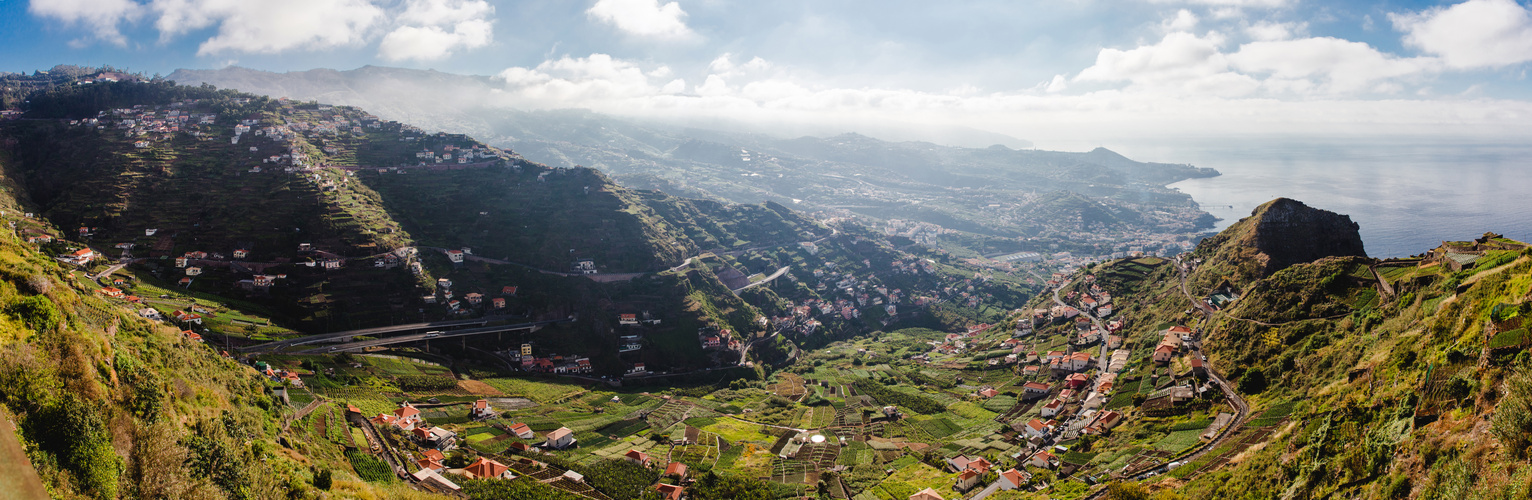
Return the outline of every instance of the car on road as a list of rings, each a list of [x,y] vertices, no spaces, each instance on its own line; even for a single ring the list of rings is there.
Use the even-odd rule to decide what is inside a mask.
[[[440,333],[429,333],[425,334],[424,338],[432,338],[440,336]]]

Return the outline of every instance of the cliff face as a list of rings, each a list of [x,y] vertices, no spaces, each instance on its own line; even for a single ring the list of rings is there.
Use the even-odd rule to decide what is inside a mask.
[[[1349,216],[1310,207],[1298,201],[1285,198],[1278,198],[1257,208],[1251,215],[1256,219],[1253,234],[1254,245],[1260,252],[1257,258],[1263,261],[1262,275],[1265,276],[1295,264],[1314,261],[1325,257],[1338,256],[1367,256],[1359,233],[1359,225],[1351,220]]]
[[[1245,283],[1265,277],[1296,264],[1311,262],[1327,257],[1354,256],[1365,257],[1366,253],[1359,232],[1359,225],[1351,220],[1349,216],[1311,207],[1293,199],[1279,198],[1256,207],[1250,217],[1244,218],[1216,236],[1209,238],[1199,245],[1195,255],[1203,259],[1207,272],[1198,272],[1199,282],[1226,279],[1236,283]]]

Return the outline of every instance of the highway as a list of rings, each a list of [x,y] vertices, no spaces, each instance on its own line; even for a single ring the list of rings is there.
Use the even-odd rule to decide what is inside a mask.
[[[564,319],[550,320],[509,325],[501,325],[467,329],[447,331],[436,333],[421,333],[395,336],[378,339],[351,342],[330,346],[316,348],[298,352],[298,354],[323,354],[335,352],[355,351],[367,348],[394,344],[453,338],[529,329],[539,329],[544,326],[557,323],[573,321],[573,317]]]
[[[288,339],[241,348],[240,351],[248,353],[257,352],[267,352],[285,349],[289,347],[355,336],[376,336],[418,330],[426,330],[448,328],[472,325],[485,325],[489,320],[479,319],[417,323],[343,331]]]

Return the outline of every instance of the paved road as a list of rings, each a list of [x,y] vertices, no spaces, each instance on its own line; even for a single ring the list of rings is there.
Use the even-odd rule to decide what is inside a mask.
[[[731,291],[736,294],[747,289],[770,282],[784,275],[790,268],[790,266],[784,266],[776,271],[775,273],[759,281],[754,282],[734,290]]]
[[[557,319],[509,325],[501,325],[459,330],[444,331],[439,333],[421,333],[395,336],[379,339],[349,342],[332,346],[316,348],[298,352],[302,354],[322,354],[334,352],[356,351],[366,348],[393,344],[462,337],[529,329],[539,329],[544,326],[557,323],[573,321],[573,318]]]
[[[487,323],[488,319],[478,319],[418,323],[343,331],[288,339],[241,348],[241,352],[257,352],[281,350],[289,347],[355,336],[374,336],[418,330],[425,330],[447,328],[471,325],[483,325]]]
[[[104,286],[110,286],[110,283],[102,282],[100,280],[110,277],[112,274],[128,265],[130,262],[122,262],[111,266],[99,274],[89,277],[93,280],[95,280],[100,284]]]

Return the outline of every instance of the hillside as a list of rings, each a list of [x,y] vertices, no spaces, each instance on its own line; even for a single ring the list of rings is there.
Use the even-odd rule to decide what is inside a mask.
[[[1121,261],[1095,269],[1124,294],[1159,297],[1155,304],[1130,310],[1121,318],[1135,325],[1187,323],[1199,334],[1208,363],[1231,381],[1252,408],[1235,443],[1171,469],[1166,477],[1142,480],[1142,486],[1167,498],[1491,498],[1525,494],[1531,469],[1525,467],[1526,436],[1532,431],[1526,407],[1526,340],[1519,317],[1531,297],[1532,265],[1526,245],[1491,236],[1443,246],[1472,257],[1470,264],[1453,263],[1443,251],[1426,252],[1427,259],[1378,260],[1361,257],[1362,247],[1346,217],[1308,208],[1290,200],[1275,200],[1218,236],[1205,240],[1186,262],[1189,290],[1208,312],[1187,308],[1175,265],[1140,274]],[[1273,243],[1273,237],[1288,237],[1286,244]]]
[[[52,498],[264,498],[320,495],[323,488],[340,497],[432,498],[394,483],[365,483],[352,469],[338,444],[323,439],[295,445],[278,434],[295,409],[273,399],[269,384],[253,370],[184,335],[180,329],[141,318],[130,309],[97,293],[99,286],[8,230],[0,238],[0,386],[0,413],[13,415],[28,458]],[[7,175],[5,195],[0,196],[1,218],[20,227],[51,229],[47,222],[22,215],[35,208],[10,196],[21,188]],[[18,470],[14,463],[4,471],[8,485]]]
[[[536,104],[505,102],[494,78],[370,66],[346,71],[319,69],[301,72],[273,73],[234,67],[217,70],[179,70],[168,77],[187,84],[205,83],[266,95],[363,106],[386,118],[411,122],[432,129],[467,133],[554,167],[586,166],[599,169],[624,186],[661,190],[672,195],[749,204],[771,201],[806,211],[855,214],[879,220],[918,222],[957,232],[933,232],[944,245],[984,254],[1053,249],[1101,255],[1133,248],[1164,247],[1179,251],[1173,240],[1212,226],[1213,219],[1186,195],[1165,186],[1183,179],[1219,175],[1213,168],[1135,161],[1101,147],[1086,153],[1038,151],[1014,139],[967,129],[934,127],[921,131],[927,139],[915,141],[911,130],[893,132],[873,127],[850,134],[842,130],[813,131],[814,136],[751,132],[753,125],[716,124],[712,129],[624,119],[578,110],[524,110]],[[1124,216],[1089,225],[1075,224],[1076,219],[1096,220],[1091,214],[1075,212],[1076,203],[1055,204],[1047,192],[1073,192]],[[1034,213],[1060,213],[1058,218],[1035,217]]]
[[[3,165],[25,184],[17,192],[39,207],[39,214],[128,266],[120,269],[96,260],[86,269],[108,273],[128,292],[159,298],[148,302],[167,317],[179,313],[185,296],[209,313],[207,329],[230,347],[295,335],[435,320],[485,318],[498,322],[581,317],[584,321],[548,327],[561,334],[540,336],[549,352],[590,357],[594,373],[618,375],[640,362],[661,370],[692,370],[740,361],[699,348],[699,331],[721,327],[751,337],[769,331],[768,315],[792,317],[784,303],[832,303],[820,313],[836,336],[861,334],[900,320],[941,323],[1001,315],[994,299],[1024,296],[1030,288],[1017,278],[995,280],[983,295],[942,289],[973,278],[975,270],[936,253],[943,263],[902,277],[888,262],[918,260],[879,235],[842,220],[838,230],[779,204],[739,205],[619,187],[597,169],[548,167],[461,135],[432,134],[355,109],[155,82],[107,82],[59,87],[33,96],[27,118],[0,124],[12,154]],[[643,342],[619,341],[617,315],[645,312],[667,319],[663,327],[642,331]],[[924,305],[955,295],[961,303],[934,319],[924,315]],[[822,264],[830,275],[807,290],[796,282]]]

